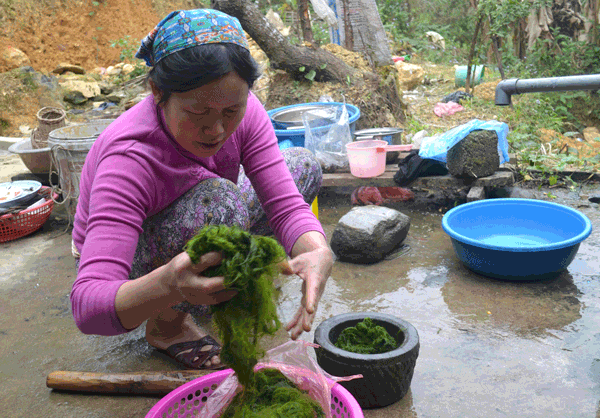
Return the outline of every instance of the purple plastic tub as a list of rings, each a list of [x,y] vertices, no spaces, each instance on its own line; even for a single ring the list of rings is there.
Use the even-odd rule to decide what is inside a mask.
[[[210,396],[217,388],[220,383],[233,372],[232,368],[220,371],[214,372],[196,379],[185,384],[174,390],[160,400],[149,412],[145,418],[162,418],[199,417],[200,411]],[[335,418],[364,418],[362,410],[356,400],[344,387],[337,383],[332,387],[331,394],[331,415]]]

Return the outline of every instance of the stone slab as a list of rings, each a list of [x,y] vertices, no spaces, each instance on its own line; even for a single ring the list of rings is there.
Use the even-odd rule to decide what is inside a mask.
[[[511,171],[497,171],[493,175],[474,180],[470,179],[462,179],[456,178],[450,175],[423,177],[419,177],[412,182],[408,187],[439,188],[445,188],[454,187],[458,188],[466,186],[473,187],[497,187],[508,186],[514,184],[514,177]],[[386,171],[380,176],[373,178],[358,178],[348,173],[327,173],[323,175],[323,181],[322,188],[333,187],[348,186],[359,187],[364,186],[387,187],[397,187],[393,177],[398,168],[395,164],[386,166]]]
[[[469,191],[467,195],[467,202],[471,202],[485,199],[485,188],[482,186],[478,186],[476,187],[472,187]]]

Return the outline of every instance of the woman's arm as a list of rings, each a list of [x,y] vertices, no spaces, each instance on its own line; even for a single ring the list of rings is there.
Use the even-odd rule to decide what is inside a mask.
[[[129,330],[136,328],[149,318],[157,313],[184,301],[200,305],[208,305],[220,303],[230,299],[238,292],[225,290],[223,277],[203,277],[199,274],[207,268],[220,264],[222,257],[217,253],[208,253],[202,256],[198,264],[192,265],[190,257],[186,252],[182,252],[167,264],[158,268],[146,275],[137,279],[129,281],[120,286],[115,299],[115,306],[118,317],[123,327]]]

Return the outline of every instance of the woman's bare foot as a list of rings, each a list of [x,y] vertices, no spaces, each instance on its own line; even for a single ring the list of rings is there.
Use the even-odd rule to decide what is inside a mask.
[[[190,314],[169,309],[155,316],[148,319],[146,326],[146,339],[150,345],[161,350],[165,350],[174,344],[185,342],[196,341],[209,334],[205,330],[198,326]],[[219,356],[215,355],[204,362],[203,366],[207,368],[214,367],[221,364]],[[214,347],[211,345],[206,345],[200,350],[204,352],[209,351]],[[182,354],[191,351],[191,349],[181,353]]]

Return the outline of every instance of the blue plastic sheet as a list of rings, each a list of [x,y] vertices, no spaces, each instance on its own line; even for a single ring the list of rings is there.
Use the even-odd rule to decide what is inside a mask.
[[[508,124],[492,120],[490,121],[483,121],[474,119],[466,123],[441,134],[432,137],[424,138],[420,146],[419,157],[426,159],[432,159],[446,163],[446,156],[448,151],[455,145],[467,136],[471,132],[477,130],[492,130],[496,132],[498,137],[498,152],[501,164],[509,161],[507,136],[509,129]]]

